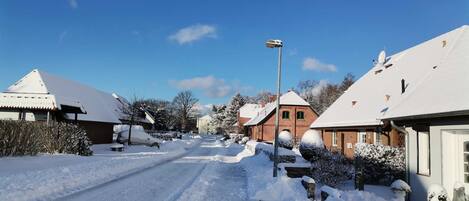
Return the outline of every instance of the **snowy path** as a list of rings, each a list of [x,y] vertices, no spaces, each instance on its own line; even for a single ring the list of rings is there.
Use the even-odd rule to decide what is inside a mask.
[[[131,200],[135,201],[144,200],[246,200],[247,194],[246,175],[243,168],[238,164],[224,163],[217,161],[218,154],[230,154],[229,151],[213,138],[205,138],[201,144],[185,156],[181,158],[111,182],[103,185],[73,194],[59,200]]]

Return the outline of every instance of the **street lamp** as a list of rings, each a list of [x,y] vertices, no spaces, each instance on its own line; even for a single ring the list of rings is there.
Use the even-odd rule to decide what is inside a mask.
[[[273,173],[273,177],[277,177],[278,156],[278,145],[279,125],[279,118],[280,100],[280,96],[281,76],[281,60],[283,43],[282,41],[277,39],[278,40],[268,40],[265,45],[269,48],[278,48],[278,66],[277,87],[276,107],[275,128],[274,149],[274,158]]]

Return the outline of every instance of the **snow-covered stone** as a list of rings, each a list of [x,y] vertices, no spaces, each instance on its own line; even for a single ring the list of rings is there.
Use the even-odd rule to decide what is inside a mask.
[[[395,181],[390,185],[392,186],[390,186],[392,190],[398,190],[407,192],[411,192],[411,187],[404,181],[399,179]]]

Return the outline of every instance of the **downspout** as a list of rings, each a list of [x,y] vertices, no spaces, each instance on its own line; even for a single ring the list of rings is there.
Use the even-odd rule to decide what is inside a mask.
[[[390,122],[391,127],[394,128],[405,135],[405,139],[406,161],[406,180],[409,184],[410,186],[410,180],[409,182],[410,176],[410,171],[409,148],[409,134],[407,130],[406,131],[404,127],[397,126],[394,122],[392,119]]]

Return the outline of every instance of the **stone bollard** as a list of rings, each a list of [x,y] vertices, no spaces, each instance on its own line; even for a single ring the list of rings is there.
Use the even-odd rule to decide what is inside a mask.
[[[364,177],[363,172],[360,168],[355,174],[355,189],[359,189],[357,190],[362,191],[364,190]]]
[[[303,176],[301,182],[303,186],[306,190],[307,192],[307,196],[310,200],[314,200],[315,198],[315,189],[316,185],[315,180],[307,176]]]
[[[453,191],[453,197],[452,201],[466,201],[466,198],[465,189],[464,185],[459,182],[457,182],[454,184]]]
[[[407,196],[407,194],[411,192],[411,188],[407,183],[402,180],[398,179],[391,184],[391,190],[392,190],[397,201],[405,201]]]
[[[325,185],[320,188],[321,196],[321,201],[324,201],[328,199],[331,200],[340,200],[341,194],[338,190],[326,185]],[[332,198],[334,199],[331,199]]]
[[[429,188],[427,194],[427,201],[448,201],[448,195],[446,189],[441,186],[437,184],[432,184]]]

